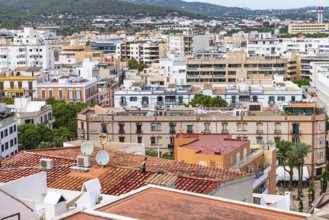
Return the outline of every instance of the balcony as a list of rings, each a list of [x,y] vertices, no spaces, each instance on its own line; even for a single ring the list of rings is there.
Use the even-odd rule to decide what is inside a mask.
[[[256,132],[256,134],[261,135],[263,134],[263,130],[257,129]]]
[[[226,129],[222,129],[221,133],[224,134],[228,134],[230,132]]]
[[[168,144],[168,149],[174,149],[174,144]]]
[[[268,173],[271,169],[271,165],[267,166],[263,171],[256,173],[256,175],[253,183],[253,187],[254,189],[260,185],[262,183],[268,178]]]
[[[209,129],[205,129],[204,132],[206,134],[210,134],[211,132],[211,130]]]
[[[279,135],[281,134],[281,130],[274,130],[274,134]]]
[[[176,134],[176,130],[172,129],[170,129],[169,132],[169,134]]]
[[[145,102],[142,101],[141,103],[142,107],[147,108],[145,107],[149,107],[149,103],[144,101]]]
[[[193,133],[193,130],[188,129],[188,130],[185,132],[189,134]]]
[[[142,134],[143,133],[141,129],[137,129],[136,132],[136,134]]]
[[[292,130],[291,133],[293,135],[301,135],[302,133],[302,131],[300,130]]]
[[[123,106],[127,106],[127,102],[120,102],[120,104],[119,102],[120,106],[125,107]]]
[[[157,101],[156,104],[157,105],[161,106],[165,104],[164,103],[163,101]]]
[[[270,107],[273,107],[275,105],[275,101],[269,101],[268,103]]]
[[[119,129],[118,133],[121,134],[125,134],[125,130],[123,129]]]

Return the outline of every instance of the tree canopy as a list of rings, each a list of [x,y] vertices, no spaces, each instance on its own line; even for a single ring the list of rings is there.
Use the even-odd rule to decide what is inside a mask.
[[[218,96],[214,97],[209,96],[201,94],[196,94],[192,100],[188,103],[194,107],[202,106],[205,107],[227,107],[228,105],[228,104],[225,100]]]
[[[297,80],[293,80],[293,83],[297,84],[299,87],[303,86],[306,85],[304,86],[309,86],[310,84],[310,80],[306,79],[295,79]]]

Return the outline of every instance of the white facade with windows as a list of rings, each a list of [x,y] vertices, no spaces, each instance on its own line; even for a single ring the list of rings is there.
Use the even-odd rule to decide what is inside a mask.
[[[17,125],[17,121],[15,116],[10,116],[12,117],[7,117],[3,119],[0,119],[0,147],[1,145],[0,151],[0,155],[2,158],[6,158],[18,152],[18,146]]]
[[[316,74],[316,82],[317,96],[317,100],[321,107],[324,107],[327,113],[328,116],[329,114],[329,64],[322,64],[322,67],[320,72],[319,70]]]

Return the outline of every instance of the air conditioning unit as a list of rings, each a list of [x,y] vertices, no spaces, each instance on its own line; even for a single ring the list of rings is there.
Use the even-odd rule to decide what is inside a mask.
[[[90,157],[88,156],[78,156],[77,159],[77,166],[80,167],[90,167]]]
[[[102,199],[103,199],[101,195],[100,195],[96,197],[96,205],[101,203]]]
[[[49,170],[53,168],[54,161],[52,160],[54,159],[40,159],[40,165],[41,169],[45,170]]]

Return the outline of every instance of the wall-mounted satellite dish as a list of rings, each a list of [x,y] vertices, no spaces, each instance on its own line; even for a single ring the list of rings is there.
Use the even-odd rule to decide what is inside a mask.
[[[90,141],[84,141],[81,146],[81,151],[84,155],[88,155],[88,156],[92,154],[94,149],[93,143]]]
[[[98,165],[103,166],[108,164],[110,159],[110,155],[109,154],[106,150],[101,150],[103,151],[99,151],[96,155],[96,161]]]

